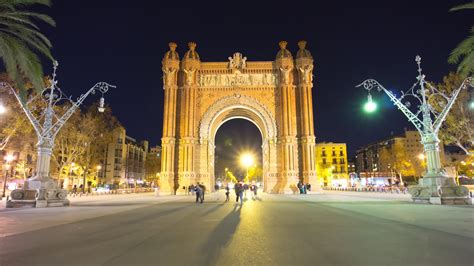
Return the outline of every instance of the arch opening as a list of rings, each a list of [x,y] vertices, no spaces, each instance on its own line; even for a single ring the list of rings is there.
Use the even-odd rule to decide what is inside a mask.
[[[262,168],[263,164],[263,153],[262,149],[263,135],[256,123],[246,117],[237,116],[226,119],[217,126],[214,138],[215,152],[214,163],[215,167],[214,172],[214,181],[217,186],[222,188],[227,184],[231,184],[240,180],[244,180],[249,183],[254,183],[259,185],[263,185],[263,172]],[[251,161],[245,160],[241,160],[249,158]]]

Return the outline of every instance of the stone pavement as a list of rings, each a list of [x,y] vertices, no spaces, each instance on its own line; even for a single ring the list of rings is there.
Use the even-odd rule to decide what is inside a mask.
[[[151,195],[139,195],[102,201],[82,200],[64,208],[29,209],[0,212],[0,265],[333,265],[474,265],[473,208],[464,206],[440,206],[412,204],[402,196],[394,198],[366,193],[362,195],[329,193],[308,195],[277,195],[261,194],[255,201],[248,197],[242,208],[235,204],[235,197],[228,203],[223,202],[224,196],[222,192],[206,196],[205,204],[196,204],[191,196],[165,197],[156,198]]]

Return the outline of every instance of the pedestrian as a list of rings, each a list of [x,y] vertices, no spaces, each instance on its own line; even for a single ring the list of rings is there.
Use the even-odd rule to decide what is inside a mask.
[[[191,184],[190,189],[192,195],[196,194],[195,193],[195,188],[194,184]]]
[[[194,186],[194,192],[196,196],[196,202],[197,204],[200,200],[200,202],[203,203],[203,197],[201,197],[202,192],[202,188],[201,188],[198,183],[198,185]]]
[[[240,198],[240,205],[242,208],[243,202],[243,197],[244,191],[245,189],[243,184],[239,183],[238,190],[238,198]]]
[[[206,186],[205,188],[204,184],[200,183],[198,183],[198,185],[201,189],[201,193],[200,195],[201,199],[201,203],[203,203],[204,199],[205,192],[206,190]]]
[[[312,184],[308,183],[306,185],[308,191],[311,191],[311,185]]]
[[[236,196],[236,203],[238,203],[239,197],[239,189],[240,183],[236,183],[234,187],[234,189]]]
[[[227,191],[225,192],[226,198],[225,202],[228,202],[229,200],[230,189],[228,184],[227,183],[225,190]]]
[[[257,192],[258,188],[255,184],[251,185],[253,186],[253,192],[255,199],[257,196]]]
[[[77,192],[77,185],[74,185],[73,188],[73,194],[75,195]]]
[[[245,193],[245,199],[247,199],[247,191],[249,188],[248,184],[244,183],[246,184],[243,184],[243,193]]]
[[[300,194],[303,194],[303,185],[301,181],[300,180],[297,184],[298,189]]]

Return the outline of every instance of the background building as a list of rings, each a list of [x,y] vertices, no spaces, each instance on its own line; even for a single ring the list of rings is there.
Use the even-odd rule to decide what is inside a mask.
[[[346,186],[348,179],[347,149],[345,143],[340,143],[325,142],[316,144],[316,166],[318,178],[319,183],[324,186]]]
[[[421,142],[420,134],[416,131],[412,130],[406,130],[402,135],[394,136],[378,142],[370,144],[357,150],[355,163],[357,172],[361,178],[365,178],[368,183],[373,183],[382,184],[403,178],[412,181],[424,174],[425,168],[425,159]],[[440,144],[441,154],[441,159],[444,160],[444,147]]]
[[[151,147],[148,153],[147,158],[145,164],[145,179],[147,183],[151,186],[158,185],[158,181],[160,176],[161,168],[161,164],[162,150],[161,146],[156,145],[158,146],[152,147]]]
[[[115,135],[113,142],[108,145],[105,156],[105,161],[102,174],[100,176],[102,185],[107,185],[112,188],[125,187],[133,187],[142,184],[145,178],[145,166],[148,150],[148,141],[137,142],[134,138],[127,136],[125,128],[121,127]]]

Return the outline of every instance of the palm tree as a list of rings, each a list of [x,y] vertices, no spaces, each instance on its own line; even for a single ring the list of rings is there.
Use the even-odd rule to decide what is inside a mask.
[[[458,73],[463,76],[468,76],[474,73],[474,27],[473,25],[470,31],[471,35],[460,43],[457,46],[451,53],[447,61],[452,64],[459,64],[457,70]],[[450,9],[450,11],[454,11],[466,9],[474,9],[474,2],[472,3],[464,4]]]
[[[44,55],[49,59],[53,60],[50,50],[52,46],[48,38],[39,31],[39,28],[35,22],[41,22],[55,27],[55,22],[50,16],[36,12],[27,9],[37,5],[50,6],[52,0],[0,0],[0,57],[9,76],[18,88],[23,99],[26,98],[27,91],[25,87],[26,82],[30,82],[36,90],[40,90],[44,87],[42,66],[37,53]]]

